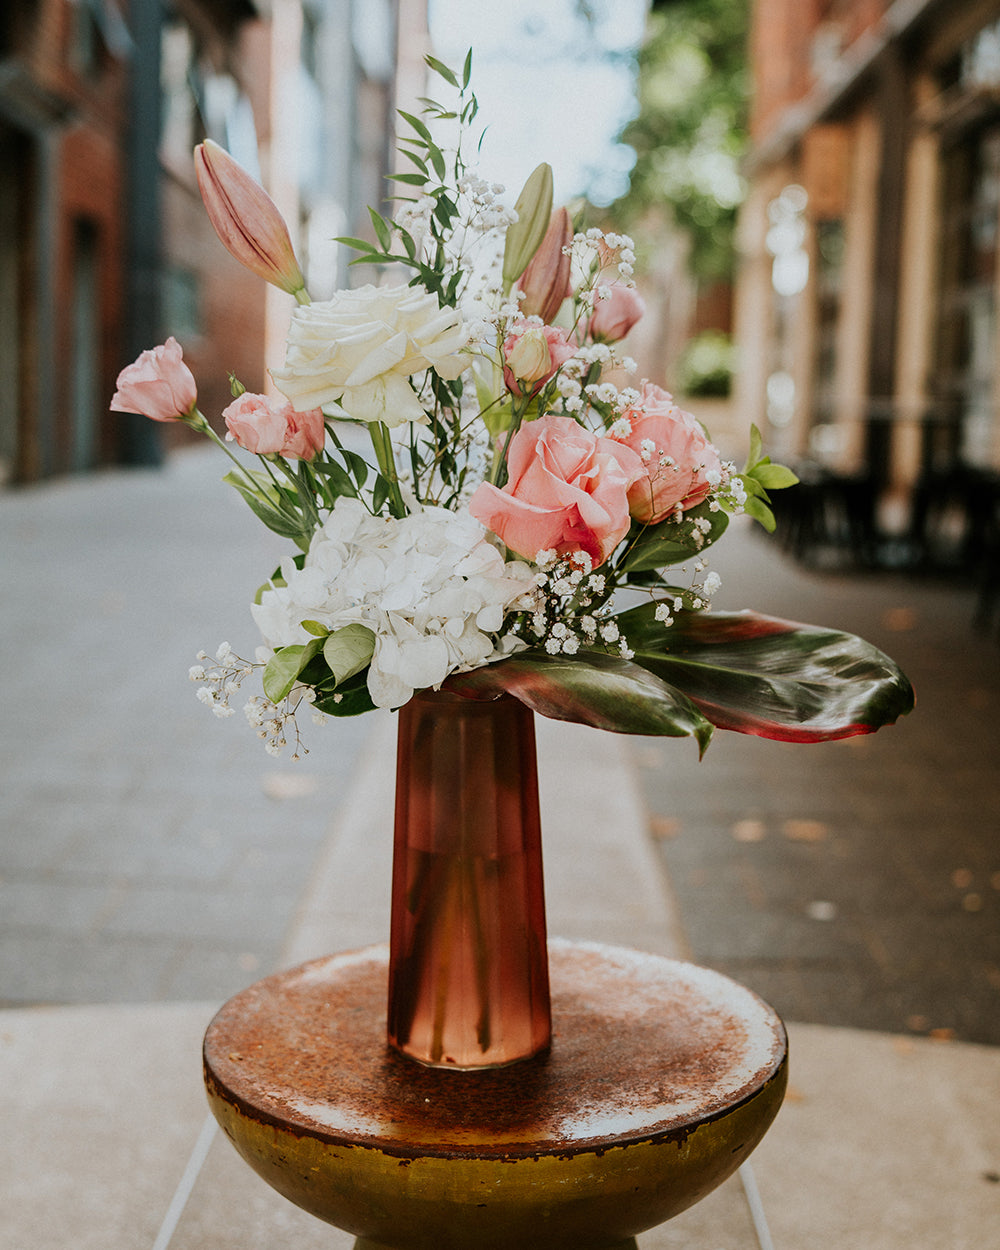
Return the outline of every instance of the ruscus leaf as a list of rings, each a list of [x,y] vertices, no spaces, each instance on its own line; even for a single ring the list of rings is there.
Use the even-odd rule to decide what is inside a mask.
[[[766,490],[783,489],[796,485],[799,480],[796,474],[784,465],[767,463],[759,465],[752,471],[752,475]]]
[[[431,69],[432,69],[453,86],[458,89],[460,85],[455,73],[446,65],[442,62],[429,54],[425,56],[425,61]]]
[[[369,207],[368,212],[377,237],[384,251],[388,252],[391,245],[391,228],[381,215],[374,209]]]

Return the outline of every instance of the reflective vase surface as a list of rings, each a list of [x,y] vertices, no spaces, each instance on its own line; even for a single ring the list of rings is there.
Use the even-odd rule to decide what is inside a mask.
[[[511,696],[481,703],[444,692],[419,692],[399,712],[387,1035],[392,1046],[430,1066],[464,1069],[497,1067],[530,1057],[548,1048],[551,1035],[543,878],[533,713]]]

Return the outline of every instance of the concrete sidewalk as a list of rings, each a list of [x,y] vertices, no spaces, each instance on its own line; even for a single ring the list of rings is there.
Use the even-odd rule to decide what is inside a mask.
[[[298,1250],[350,1250],[354,1239],[303,1214],[274,1193],[245,1166],[207,1117],[200,1076],[200,1040],[216,1002],[23,1009],[0,1012],[0,1072],[4,1109],[0,1151],[0,1248],[8,1250],[267,1250],[294,1244]],[[1000,1221],[1000,1049],[791,1023],[791,1088],[784,1108],[748,1167],[688,1213],[638,1238],[641,1250],[792,1250],[834,1246],[849,1250],[977,1250],[995,1244]],[[549,931],[685,957],[687,951],[668,884],[648,838],[647,819],[625,741],[582,728],[538,720]],[[387,937],[393,731],[391,717],[374,717],[360,770],[338,813],[282,954],[286,964]]]

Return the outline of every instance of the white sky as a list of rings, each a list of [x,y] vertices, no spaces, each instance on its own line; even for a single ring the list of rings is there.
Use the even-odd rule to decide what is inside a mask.
[[[514,199],[533,168],[543,160],[553,167],[556,204],[586,192],[595,203],[607,203],[627,189],[625,179],[634,157],[631,149],[614,142],[617,133],[636,111],[632,57],[641,39],[648,0],[590,0],[596,17],[592,25],[579,16],[575,0],[429,0],[429,16],[434,55],[459,72],[469,46],[473,48],[473,89],[481,106],[477,121],[488,127],[478,172],[487,180],[503,182]]]

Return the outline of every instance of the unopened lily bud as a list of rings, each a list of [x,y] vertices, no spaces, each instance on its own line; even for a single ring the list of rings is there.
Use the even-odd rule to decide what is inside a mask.
[[[222,148],[207,139],[195,149],[194,159],[198,184],[210,220],[223,245],[244,266],[268,282],[292,294],[304,291],[305,281],[293,249],[286,224],[275,204],[260,185]]]
[[[507,229],[502,271],[504,289],[509,290],[510,286],[523,272],[542,241],[549,223],[552,210],[553,178],[551,166],[543,162],[529,176],[515,204],[517,221]]]
[[[572,243],[573,229],[568,211],[563,207],[553,213],[547,230],[540,244],[517,283],[524,296],[520,303],[520,310],[525,316],[538,315],[546,325],[554,320],[564,300],[571,294],[570,277],[570,256],[567,250]]]

